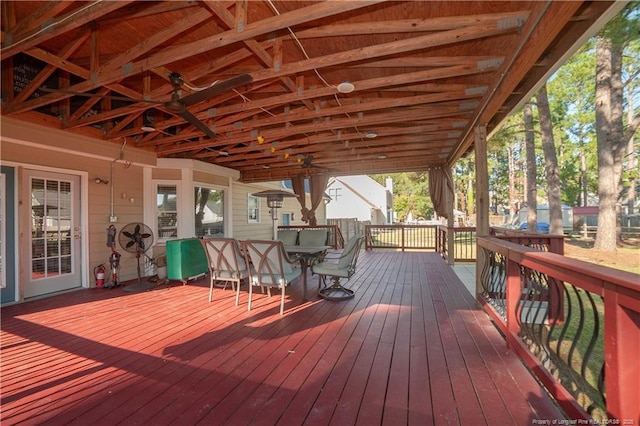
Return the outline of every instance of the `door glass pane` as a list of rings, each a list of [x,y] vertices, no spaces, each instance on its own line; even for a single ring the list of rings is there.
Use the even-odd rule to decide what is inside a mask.
[[[71,182],[60,180],[35,178],[31,181],[32,221],[32,279],[52,277],[72,273],[71,253],[72,249],[71,240],[71,210],[72,206],[71,197]]]
[[[224,236],[224,191],[200,187],[195,187],[195,234],[198,237],[213,236]]]
[[[44,259],[45,255],[44,221],[45,213],[45,184],[44,179],[33,179],[31,185],[32,215],[32,278],[37,279],[45,276],[45,263]]]
[[[60,269],[63,274],[71,273],[72,271],[72,265],[71,256],[64,256],[60,257]]]
[[[59,258],[57,257],[49,257],[46,261],[47,274],[45,274],[49,277],[55,276],[59,275],[60,271],[59,266]]]

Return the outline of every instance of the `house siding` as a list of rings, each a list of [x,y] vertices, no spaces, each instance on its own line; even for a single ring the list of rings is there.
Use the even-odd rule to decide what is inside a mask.
[[[272,239],[272,221],[269,208],[267,206],[266,199],[261,199],[261,212],[260,223],[248,223],[247,212],[247,205],[248,195],[268,189],[281,189],[280,183],[276,182],[268,184],[245,184],[238,182],[234,182],[232,186],[233,190],[233,203],[234,209],[233,218],[233,237],[239,239]],[[283,204],[282,208],[278,210],[278,224],[282,225],[282,215],[287,213],[295,216],[291,222],[291,226],[301,226],[308,225],[300,219],[302,219],[301,208],[297,198],[285,198]],[[326,211],[324,203],[317,208],[316,217],[318,224],[326,224]],[[306,207],[311,205],[310,195],[306,194]]]
[[[194,213],[187,214],[188,206],[193,206],[193,186],[206,184],[226,191],[225,203],[230,202],[225,211],[225,233],[238,239],[259,238],[272,239],[272,223],[266,201],[261,199],[261,223],[249,224],[247,218],[247,195],[267,189],[281,189],[281,182],[246,184],[238,181],[240,175],[237,171],[193,160],[179,159],[157,159],[154,153],[142,150],[123,143],[111,143],[79,135],[70,135],[59,130],[33,125],[1,116],[1,144],[0,159],[3,165],[14,169],[18,183],[18,200],[23,203],[18,212],[18,236],[31,233],[29,221],[19,219],[28,215],[29,201],[25,202],[26,190],[20,178],[25,168],[80,176],[82,242],[82,287],[95,287],[93,269],[102,263],[107,266],[111,249],[106,244],[106,230],[112,224],[109,217],[113,214],[117,219],[114,224],[117,231],[130,222],[145,223],[155,231],[156,205],[156,186],[158,182],[174,182],[181,192],[180,204],[183,209],[178,238],[193,237]],[[134,254],[125,252],[116,241],[116,249],[121,255],[120,281],[137,278],[137,261]],[[279,213],[294,213],[293,225],[302,225],[300,207],[296,199],[287,199]],[[156,237],[155,245],[147,254],[155,257],[165,253],[164,243]],[[31,248],[26,246],[25,239],[18,238],[17,256],[25,259]],[[316,214],[319,225],[327,222],[323,203]],[[153,272],[152,267],[143,260],[145,275]],[[96,178],[109,180],[109,184],[95,183]],[[111,203],[111,185],[113,185],[113,207]],[[20,276],[21,260],[15,276]],[[311,201],[307,194],[307,207]]]
[[[272,222],[265,199],[261,199],[260,216],[260,223],[248,223],[248,196],[250,194],[262,191],[266,189],[279,189],[279,183],[274,183],[270,185],[250,184],[245,184],[238,182],[234,182],[232,186],[232,197],[233,213],[232,217],[233,227],[233,237],[237,239],[266,239],[270,240],[272,237]]]
[[[326,213],[328,218],[333,219],[350,218],[354,218],[364,222],[369,222],[373,224],[384,224],[392,222],[392,218],[386,216],[391,208],[389,203],[390,193],[387,189],[367,176],[349,176],[332,179],[329,184],[327,190],[332,198],[331,202],[327,206]]]
[[[94,267],[100,264],[108,264],[110,248],[106,246],[106,229],[110,224],[110,183],[114,184],[113,211],[118,220],[115,224],[118,229],[128,223],[141,221],[144,202],[142,176],[143,167],[138,162],[150,164],[155,163],[155,155],[142,152],[133,148],[125,148],[125,157],[136,158],[136,163],[121,161],[114,162],[119,156],[121,148],[115,144],[111,146],[103,141],[96,143],[94,139],[81,137],[73,138],[61,132],[36,126],[27,126],[24,122],[16,121],[2,117],[1,151],[0,156],[3,165],[15,167],[19,177],[25,169],[49,171],[81,176],[80,193],[86,194],[82,202],[81,213],[84,218],[82,237],[85,242],[83,246],[82,285],[86,287],[94,285],[92,273]],[[18,217],[18,233],[23,236],[31,231],[28,223],[21,219],[29,205],[25,203],[24,197],[28,195],[22,181],[18,179],[18,197],[22,202]],[[135,254],[125,253],[117,247],[122,255],[120,276],[124,279],[134,278],[137,274]],[[18,238],[18,253],[27,253],[30,248],[26,246],[24,238]],[[107,185],[93,182],[97,177],[112,181]],[[110,176],[113,162],[113,178]]]

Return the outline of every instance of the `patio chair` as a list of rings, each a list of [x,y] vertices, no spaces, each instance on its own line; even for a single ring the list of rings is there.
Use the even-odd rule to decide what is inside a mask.
[[[343,251],[335,256],[327,254],[322,262],[316,264],[311,266],[312,274],[319,274],[319,296],[331,300],[340,300],[350,298],[354,296],[354,291],[346,288],[340,284],[340,280],[344,278],[349,280],[356,270],[356,266],[362,243],[364,236],[357,235],[348,240]],[[333,283],[327,287],[326,280],[329,276]],[[321,284],[325,287],[320,289]]]
[[[326,245],[327,237],[327,229],[304,229],[300,230],[298,240],[299,240],[298,245],[303,246],[322,246]]]
[[[293,246],[297,244],[298,236],[298,230],[292,229],[280,229],[277,234],[278,240],[282,241],[285,246]]]
[[[250,276],[250,268],[247,267],[248,264],[237,240],[230,238],[210,238],[200,240],[207,256],[210,279],[209,303],[212,301],[213,288],[215,282],[225,282],[225,288],[227,283],[231,283],[232,289],[236,291],[236,307],[239,303],[239,294],[241,281]]]
[[[251,309],[253,286],[267,287],[269,297],[271,287],[280,288],[281,294],[280,314],[282,315],[284,310],[285,290],[290,283],[301,276],[302,271],[298,263],[290,260],[285,251],[284,244],[280,241],[244,240],[245,253],[253,266],[250,279],[249,291],[248,310]]]

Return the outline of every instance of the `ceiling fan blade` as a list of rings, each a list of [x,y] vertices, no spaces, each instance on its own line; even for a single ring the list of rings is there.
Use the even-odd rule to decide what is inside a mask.
[[[253,81],[253,77],[249,74],[245,73],[217,83],[210,87],[181,98],[181,102],[186,106],[190,106],[206,100],[226,91],[249,83]]]
[[[189,110],[184,109],[184,110],[178,113],[182,118],[201,131],[207,136],[212,139],[215,139],[217,136],[212,130],[197,118],[188,111]]]

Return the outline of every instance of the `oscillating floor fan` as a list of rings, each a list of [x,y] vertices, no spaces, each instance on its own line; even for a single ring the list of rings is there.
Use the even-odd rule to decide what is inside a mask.
[[[136,254],[137,264],[137,284],[132,285],[125,287],[125,291],[141,291],[153,288],[156,284],[148,282],[143,283],[141,279],[141,271],[140,258],[144,256],[152,261],[154,260],[144,253],[153,246],[154,239],[153,232],[147,225],[140,223],[129,223],[123,227],[120,231],[118,239],[120,245],[125,251]]]

